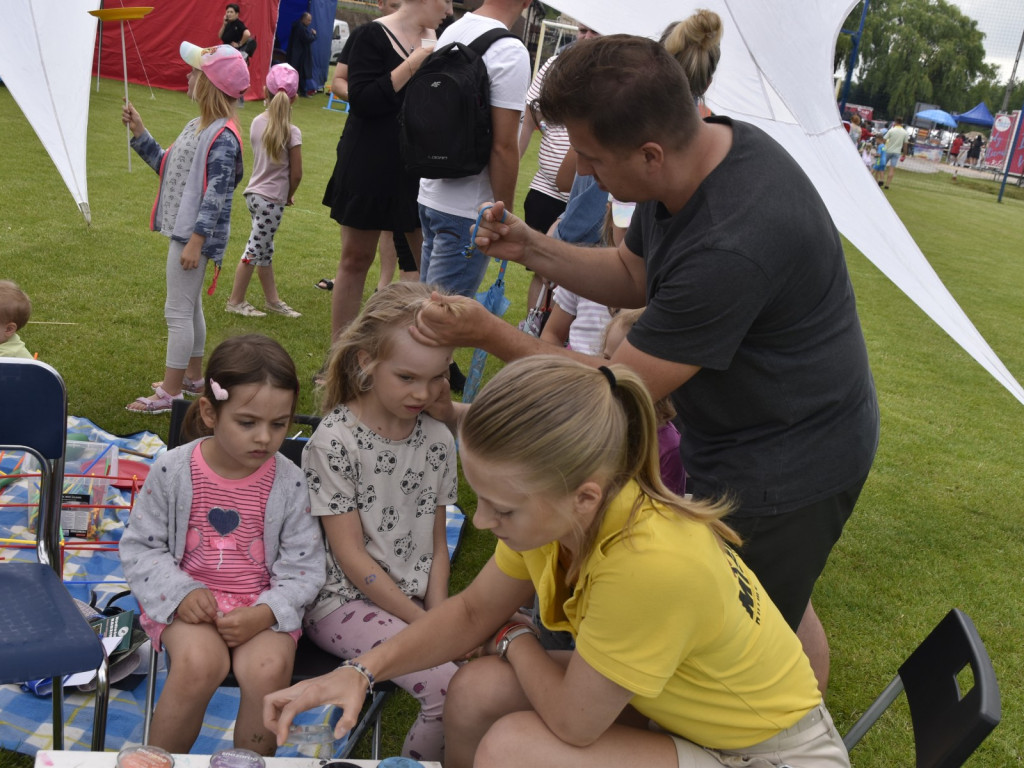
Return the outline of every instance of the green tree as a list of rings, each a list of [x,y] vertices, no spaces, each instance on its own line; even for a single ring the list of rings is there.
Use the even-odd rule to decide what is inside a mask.
[[[964,111],[978,102],[968,103],[972,89],[981,82],[996,82],[995,69],[984,62],[983,33],[977,29],[977,22],[964,15],[958,8],[945,0],[870,0],[854,74],[860,103],[869,103],[891,117],[900,115],[910,118],[915,103],[921,101],[939,104],[948,111]],[[836,64],[848,62],[851,41],[849,35],[841,35],[836,47]],[[856,29],[860,19],[861,4],[851,11],[844,29]]]

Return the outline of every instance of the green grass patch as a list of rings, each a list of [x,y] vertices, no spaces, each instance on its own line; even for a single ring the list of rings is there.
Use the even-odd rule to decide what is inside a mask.
[[[832,641],[832,681],[827,701],[843,733],[893,675],[900,662],[953,605],[971,615],[988,646],[1003,693],[1003,722],[968,765],[1018,766],[1024,758],[1024,658],[1019,650],[1024,624],[1020,608],[1024,535],[1019,472],[1024,463],[1024,408],[856,250],[846,247],[882,409],[882,436],[878,456],[859,503],[815,593],[815,604]],[[124,127],[119,123],[121,84],[104,79],[92,99],[89,121],[89,191],[94,223],[87,227],[53,166],[7,90],[0,88],[0,126],[8,150],[0,155],[0,277],[17,280],[33,299],[33,322],[21,333],[29,348],[60,370],[69,387],[69,410],[119,434],[149,429],[166,436],[167,418],[130,415],[123,407],[159,378],[167,336],[162,315],[166,240],[146,228],[158,178],[136,156],[128,173]],[[900,171],[888,199],[960,305],[1013,373],[1024,373],[1021,309],[1024,281],[1018,254],[1024,202],[1009,195],[997,204],[998,183]],[[346,116],[323,109],[327,97],[297,101],[293,120],[303,130],[305,179],[278,233],[275,265],[281,296],[304,316],[245,319],[223,312],[234,270],[248,234],[249,218],[240,195],[236,195],[231,239],[216,295],[204,298],[209,333],[208,350],[230,335],[257,330],[277,338],[294,356],[304,385],[298,410],[316,410],[308,382],[323,361],[329,338],[329,294],[312,287],[317,278],[334,275],[339,253],[339,229],[320,202]],[[911,740],[906,709],[896,708],[852,754],[857,768],[910,765]],[[196,110],[184,95],[130,86],[132,98],[154,136],[166,146]],[[453,568],[452,588],[463,588],[491,554],[493,538],[468,526],[463,548]],[[386,712],[385,754],[397,754],[415,709],[412,699],[396,696]],[[528,274],[513,264],[507,274],[510,323],[524,317]],[[520,170],[520,201],[536,168],[535,145]],[[239,113],[244,133],[262,106],[251,102]],[[470,515],[476,503],[471,490],[462,481],[459,500]],[[0,753],[0,768],[27,766],[28,760]],[[463,349],[456,356],[465,369],[471,352]],[[367,281],[368,293],[377,282],[376,266]],[[262,298],[254,279],[249,300]],[[500,366],[491,359],[488,376]]]

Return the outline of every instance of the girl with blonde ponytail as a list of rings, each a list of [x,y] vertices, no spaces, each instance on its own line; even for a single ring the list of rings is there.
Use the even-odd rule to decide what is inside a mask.
[[[459,448],[465,476],[478,495],[473,525],[496,535],[496,552],[471,585],[385,642],[353,659],[356,670],[340,670],[266,697],[267,722],[282,742],[297,711],[329,702],[353,713],[338,728],[353,726],[358,708],[372,682],[462,657],[483,642],[486,656],[460,667],[448,686],[444,714],[446,767],[521,765],[644,766],[648,768],[712,768],[727,765],[797,765],[807,768],[849,768],[849,757],[822,701],[813,672],[797,637],[733,548],[739,539],[720,518],[731,509],[727,503],[690,502],[668,491],[661,479],[653,403],[639,376],[622,364],[593,368],[560,355],[528,357],[507,365],[481,392],[462,417]],[[507,618],[536,595],[544,626],[574,635],[572,651],[546,651],[532,625]]]
[[[265,82],[265,111],[253,120],[250,130],[250,142],[253,149],[254,165],[249,184],[244,194],[252,219],[252,230],[235,276],[231,294],[226,305],[227,312],[248,317],[262,317],[267,314],[246,301],[246,292],[254,271],[258,271],[267,311],[293,318],[302,316],[281,299],[277,290],[273,269],[274,239],[286,206],[294,204],[294,195],[302,178],[301,131],[291,123],[291,108],[298,91],[298,72],[288,64],[278,64],[271,68]]]

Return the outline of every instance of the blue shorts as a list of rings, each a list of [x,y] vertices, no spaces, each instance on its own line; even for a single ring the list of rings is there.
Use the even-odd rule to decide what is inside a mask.
[[[435,285],[449,293],[474,298],[487,270],[489,259],[481,250],[474,249],[467,258],[466,254],[475,220],[446,213],[421,205],[419,210],[423,234],[423,247],[420,266],[421,282]]]
[[[902,156],[898,153],[887,154],[887,159],[886,161],[889,166],[893,168],[897,167],[901,157]]]

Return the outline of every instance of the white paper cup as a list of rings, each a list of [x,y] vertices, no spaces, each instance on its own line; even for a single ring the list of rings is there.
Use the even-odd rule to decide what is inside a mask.
[[[429,50],[434,48],[436,44],[436,39],[429,39],[423,38],[425,39],[421,39],[421,47]]]

